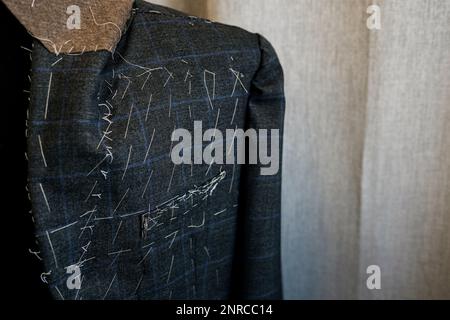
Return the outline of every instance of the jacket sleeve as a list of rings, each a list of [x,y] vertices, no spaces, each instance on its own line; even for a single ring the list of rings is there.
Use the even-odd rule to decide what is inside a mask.
[[[258,148],[260,152],[265,152],[272,157],[271,170],[259,160],[257,165],[247,165],[243,167],[241,178],[239,225],[237,252],[238,257],[235,267],[237,275],[237,295],[239,299],[253,300],[266,299],[282,299],[280,250],[281,189],[282,140],[285,106],[283,70],[273,47],[264,37],[258,35],[260,48],[260,66],[253,79],[249,94],[246,118],[246,129],[254,129],[259,133],[258,138],[259,144],[265,134],[260,129],[267,129],[268,139],[267,147]],[[277,139],[279,145],[272,142]]]

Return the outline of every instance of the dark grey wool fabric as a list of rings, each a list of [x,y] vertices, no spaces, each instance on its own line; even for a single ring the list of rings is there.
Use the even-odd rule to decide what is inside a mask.
[[[176,128],[193,129],[194,121],[202,121],[205,128],[230,129],[282,129],[284,113],[283,72],[273,48],[263,37],[237,28],[186,16],[173,10],[136,0],[132,17],[114,53],[102,51],[56,56],[48,52],[39,41],[35,41],[33,51],[31,101],[28,124],[29,185],[38,241],[47,272],[44,276],[55,299],[281,299],[280,242],[280,201],[281,171],[275,176],[260,176],[260,165],[174,165],[170,157],[172,132]],[[67,286],[72,265],[80,268],[81,287],[73,289]]]

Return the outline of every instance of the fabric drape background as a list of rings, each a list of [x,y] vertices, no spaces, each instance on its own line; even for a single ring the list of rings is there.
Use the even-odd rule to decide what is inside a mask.
[[[244,0],[159,0],[151,2],[165,5],[213,20],[235,25],[260,33],[270,40],[276,49],[285,71],[287,102],[284,160],[282,225],[284,289],[286,299],[375,299],[450,298],[450,0]],[[368,5],[377,4],[381,9],[381,30],[369,30],[366,25]],[[366,269],[370,264],[381,267],[381,290],[368,290]]]

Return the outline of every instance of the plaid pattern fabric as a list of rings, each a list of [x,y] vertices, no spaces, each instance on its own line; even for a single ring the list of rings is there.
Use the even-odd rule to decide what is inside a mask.
[[[264,38],[237,28],[186,16],[171,9],[137,1],[133,16],[114,54],[104,51],[56,56],[50,53],[36,40],[33,50],[31,101],[28,123],[29,186],[38,240],[47,273],[45,277],[56,299],[281,299],[280,242],[280,204],[281,170],[276,176],[260,176],[259,165],[174,165],[170,158],[172,133],[175,128],[193,129],[194,121],[202,121],[204,126],[221,130],[240,128],[282,129],[284,113],[283,73],[274,50]],[[69,289],[70,266],[80,267],[81,289]],[[208,184],[214,184],[214,189],[200,197],[182,197],[191,190],[207,190]],[[149,217],[146,232],[142,231],[143,216]],[[195,144],[193,148],[204,148],[203,144]]]

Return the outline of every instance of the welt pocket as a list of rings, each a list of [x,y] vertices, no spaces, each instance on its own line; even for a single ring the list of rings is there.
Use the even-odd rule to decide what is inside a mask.
[[[157,219],[172,209],[177,209],[186,204],[192,208],[194,208],[203,202],[213,194],[217,187],[226,177],[226,171],[221,171],[218,175],[198,186],[194,185],[189,189],[156,206],[156,208],[146,213],[141,216],[141,223],[142,237],[146,239],[147,232],[151,230],[157,223]]]

